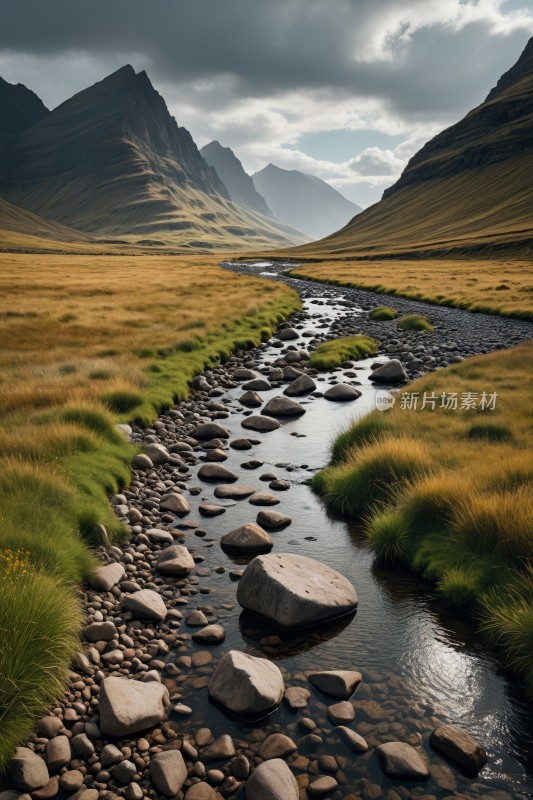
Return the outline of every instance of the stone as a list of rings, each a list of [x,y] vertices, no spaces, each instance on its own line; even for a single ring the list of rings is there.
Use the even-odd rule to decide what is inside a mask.
[[[113,765],[119,763],[123,759],[123,755],[121,750],[117,746],[112,744],[105,745],[100,754],[100,761],[103,767],[106,768]]]
[[[336,779],[331,776],[323,776],[310,783],[307,789],[308,794],[312,797],[321,798],[331,794],[338,788],[338,783]]]
[[[45,749],[46,757],[46,762],[49,770],[56,770],[67,765],[70,761],[72,757],[70,743],[68,737],[64,735],[58,735],[47,742]]]
[[[362,681],[362,676],[360,672],[354,671],[336,670],[334,671],[313,672],[308,675],[308,679],[313,686],[324,694],[341,699],[347,699],[351,696]]]
[[[203,480],[207,481],[228,482],[235,483],[238,479],[238,474],[220,464],[214,463],[206,463],[201,466],[198,472],[198,477]]]
[[[408,376],[401,362],[397,359],[393,359],[378,367],[370,374],[369,379],[374,382],[387,383],[399,383],[408,380]]]
[[[146,534],[150,540],[154,542],[154,543],[167,545],[172,544],[174,540],[172,534],[168,531],[158,528],[153,528],[146,530]]]
[[[218,624],[211,624],[195,632],[192,636],[193,640],[203,643],[210,644],[218,643],[224,640],[226,634],[224,628]]]
[[[430,736],[430,744],[434,749],[454,762],[468,772],[477,774],[487,762],[486,752],[479,742],[478,742],[466,732],[451,725],[443,725],[434,729]]]
[[[162,497],[160,503],[160,510],[169,511],[179,516],[184,516],[190,512],[190,506],[186,498],[182,494],[175,492],[169,492]]]
[[[250,369],[241,367],[234,370],[232,376],[234,381],[247,381],[254,380],[261,377],[257,371]]]
[[[267,416],[251,415],[253,416],[246,417],[242,420],[241,425],[243,428],[253,430],[260,432],[269,432],[277,429],[281,427],[279,421]]]
[[[265,761],[270,759],[283,758],[293,753],[297,750],[297,746],[294,741],[287,736],[281,733],[274,733],[267,737],[262,744],[259,753],[260,757]]]
[[[217,794],[214,789],[205,782],[195,784],[189,788],[185,796],[185,800],[217,800]]]
[[[41,718],[38,723],[37,728],[39,736],[50,739],[57,735],[63,728],[63,721],[54,715],[48,715]]]
[[[187,548],[181,545],[171,545],[163,550],[160,555],[157,562],[157,568],[162,574],[180,577],[184,577],[192,571],[195,567],[195,563],[190,553]]]
[[[332,401],[345,402],[355,400],[361,396],[361,392],[354,387],[347,384],[338,383],[325,390],[324,395],[325,399]]]
[[[162,445],[158,443],[149,443],[144,445],[144,452],[152,462],[154,466],[158,466],[167,463],[169,459],[169,454],[166,448]]]
[[[276,338],[280,339],[282,341],[286,341],[298,339],[299,335],[298,331],[293,328],[284,328],[275,334]]]
[[[220,541],[222,548],[228,551],[241,553],[262,552],[269,550],[273,547],[273,542],[270,536],[258,525],[254,523],[248,523],[224,535]]]
[[[279,529],[290,525],[292,521],[291,518],[281,513],[269,510],[261,510],[258,514],[256,520],[258,525],[264,528],[267,528],[273,530]]]
[[[277,666],[266,659],[255,657],[232,649],[219,662],[209,682],[208,688],[210,696],[223,706],[238,715],[245,715],[256,716],[272,710],[279,705],[284,693],[284,683],[282,675]]]
[[[263,404],[263,400],[257,392],[253,391],[247,391],[239,398],[239,402],[246,407],[255,408],[259,407]]]
[[[375,751],[380,765],[383,771],[388,777],[396,779],[419,780],[427,780],[431,774],[427,764],[416,749],[410,745],[402,742],[388,742],[377,747]]]
[[[236,500],[245,498],[255,493],[256,487],[248,485],[242,485],[238,484],[231,486],[225,485],[217,486],[214,492],[215,497],[219,499],[236,499]]]
[[[143,453],[138,453],[133,459],[131,463],[134,468],[141,470],[149,470],[153,469],[154,465],[151,459],[147,455]]]
[[[55,775],[51,777],[46,785],[40,789],[38,789],[31,793],[32,800],[52,800],[59,792],[59,776]]]
[[[307,706],[310,695],[310,691],[302,687],[293,686],[287,689],[284,694],[284,700],[288,707],[293,710],[301,709]]]
[[[83,635],[86,640],[87,641],[92,643],[100,641],[109,641],[114,638],[117,632],[115,625],[110,621],[106,621],[102,622],[94,622],[88,625],[83,631]]]
[[[126,788],[124,794],[126,800],[142,800],[144,796],[143,791],[140,785],[132,780]]]
[[[347,701],[342,701],[327,708],[328,717],[333,724],[338,725],[344,723],[353,721],[355,717],[355,711],[353,705]]]
[[[253,496],[249,499],[250,504],[258,506],[270,506],[280,504],[280,499],[268,492],[255,492]]]
[[[187,614],[185,618],[185,623],[192,627],[196,627],[203,626],[208,624],[208,620],[204,613],[200,609],[195,609]]]
[[[256,768],[246,783],[246,800],[299,800],[299,787],[296,779],[285,762],[280,759],[272,759],[261,764]]]
[[[278,396],[269,400],[260,413],[269,417],[287,417],[300,416],[305,413],[305,409],[298,402],[282,396]]]
[[[187,778],[187,768],[180,750],[168,750],[159,752],[151,759],[150,766],[150,776],[153,783],[158,790],[167,797],[172,797],[180,791]]]
[[[263,378],[257,378],[243,384],[242,387],[243,390],[251,391],[255,392],[260,391],[269,391],[272,387],[270,382]]]
[[[106,592],[119,582],[125,577],[125,573],[123,565],[117,562],[115,562],[94,568],[89,580],[90,585],[93,589]]]
[[[232,738],[225,733],[209,745],[203,751],[200,756],[200,760],[204,763],[208,763],[219,760],[224,760],[232,758],[236,755],[236,750]]]
[[[316,390],[317,387],[315,381],[309,376],[305,374],[302,374],[288,385],[283,392],[286,396],[291,397],[302,396],[310,393]]]
[[[225,513],[226,509],[222,506],[211,504],[203,503],[199,505],[199,513],[203,516],[210,517],[214,517]]]
[[[201,441],[208,441],[212,439],[228,439],[230,435],[229,431],[218,423],[212,422],[207,422],[199,425],[194,429],[191,435],[194,439]]]
[[[136,771],[136,767],[134,763],[129,760],[123,760],[114,767],[112,771],[113,778],[119,783],[123,785],[129,784],[134,778]]]
[[[342,742],[354,753],[363,753],[368,751],[368,744],[364,738],[350,728],[343,726],[337,726],[335,730]]]
[[[101,687],[99,704],[100,722],[101,731],[107,735],[120,737],[146,730],[154,726],[163,720],[165,716],[165,711],[169,704],[169,697],[167,689],[161,684],[153,681],[144,683],[139,681],[116,677],[107,677],[101,683]]]
[[[227,460],[228,456],[224,451],[219,448],[215,448],[207,451],[205,457],[207,461],[212,462],[221,462]]]
[[[86,759],[90,758],[95,753],[95,747],[91,741],[85,733],[81,733],[72,737],[71,742],[70,741],[73,751],[80,757]]]
[[[285,553],[274,553],[257,556],[246,568],[238,585],[237,599],[241,607],[265,617],[283,628],[296,628],[311,625],[346,614],[354,610],[357,605],[357,595],[352,585],[341,574],[324,564],[304,556]]]
[[[30,749],[25,747],[17,747],[15,753],[8,766],[8,773],[10,782],[14,788],[22,792],[32,792],[45,786],[49,780],[49,774],[48,769],[44,760]]]
[[[84,775],[78,770],[69,770],[61,775],[59,779],[59,786],[63,791],[70,792],[78,791],[82,786],[84,782]]]
[[[253,445],[248,439],[244,438],[240,438],[230,442],[230,447],[237,450],[247,450],[252,449]]]
[[[144,589],[125,596],[122,600],[121,605],[123,611],[128,611],[134,614],[138,618],[160,621],[165,619],[167,614],[167,609],[161,595],[154,591],[149,589]]]

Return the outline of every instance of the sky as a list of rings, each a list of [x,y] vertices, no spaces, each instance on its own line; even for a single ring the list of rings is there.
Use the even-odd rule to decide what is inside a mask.
[[[502,73],[516,61],[533,31],[533,0],[150,0],[0,0],[0,75],[9,82],[26,84],[51,108],[125,64],[146,71],[180,125],[189,129],[199,147],[214,139],[232,148],[250,174],[269,164],[316,174],[363,207],[377,201],[422,144],[482,101]]]

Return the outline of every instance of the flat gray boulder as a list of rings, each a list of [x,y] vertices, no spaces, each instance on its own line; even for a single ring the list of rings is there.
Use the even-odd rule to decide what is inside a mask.
[[[122,580],[125,575],[124,567],[118,561],[95,568],[92,573],[89,582],[92,588],[99,591],[107,591]]]
[[[240,484],[231,486],[225,485],[217,486],[214,492],[214,496],[219,499],[232,499],[239,500],[253,495],[256,491],[256,487],[250,485]]]
[[[295,777],[283,759],[273,759],[264,762],[256,768],[246,783],[246,800],[299,800],[299,788]]]
[[[265,617],[283,628],[295,628],[308,626],[349,613],[355,609],[358,601],[355,589],[344,576],[331,568],[313,559],[294,554],[282,553],[273,553],[256,557],[244,571],[237,590],[237,599],[241,607]]]
[[[233,483],[237,481],[239,476],[236,473],[220,464],[216,463],[206,463],[201,466],[198,472],[198,477],[204,480],[210,481],[229,482]]]
[[[290,525],[292,521],[290,517],[278,512],[270,510],[260,510],[257,516],[257,524],[264,528],[267,528],[273,530],[279,529]]]
[[[190,553],[187,548],[181,545],[171,545],[163,550],[160,555],[157,564],[158,570],[163,574],[175,576],[179,577],[183,577],[190,573],[195,567],[195,563]]]
[[[298,402],[282,396],[278,396],[269,400],[262,410],[260,414],[272,417],[287,417],[300,416],[304,414],[305,410]]]
[[[224,535],[221,539],[221,545],[225,550],[242,553],[263,552],[270,550],[273,546],[273,542],[270,536],[258,524],[250,523],[242,526]]]
[[[313,672],[308,675],[308,679],[312,685],[320,691],[335,698],[344,699],[348,699],[359,685],[362,680],[361,672],[353,671],[337,670],[339,671],[327,671]]]
[[[137,617],[143,619],[149,619],[159,621],[164,620],[167,614],[167,609],[162,597],[155,591],[148,589],[143,589],[123,597],[121,605],[123,610],[131,612]]]
[[[14,788],[24,793],[30,793],[45,786],[49,780],[49,773],[45,761],[38,755],[28,748],[24,747],[17,747],[15,753],[9,764],[8,771],[10,782]]]
[[[370,375],[369,379],[374,382],[387,383],[400,383],[408,380],[408,376],[401,362],[397,359],[393,359],[375,369]]]
[[[419,780],[427,780],[431,774],[427,764],[416,749],[407,743],[397,742],[389,742],[379,745],[376,749],[376,754],[380,765],[383,771],[388,777],[396,779]]]
[[[434,729],[430,737],[430,743],[433,748],[469,772],[477,774],[487,762],[486,752],[479,742],[466,732],[451,725],[443,725]]]
[[[179,516],[184,516],[190,512],[190,506],[186,498],[181,494],[177,492],[169,492],[162,497],[160,503],[160,510],[169,511]]]
[[[240,651],[232,650],[225,655],[219,662],[210,680],[208,688],[210,696],[217,702],[237,715],[256,716],[267,712],[278,706],[282,699],[285,689],[282,674],[276,665],[266,659],[254,657]]]
[[[243,428],[261,432],[268,432],[280,428],[280,422],[271,417],[257,415],[254,415],[247,417],[240,423]]]
[[[306,395],[316,390],[316,383],[311,377],[306,374],[302,374],[289,384],[285,389],[283,393],[289,397],[294,397]]]
[[[168,750],[159,752],[151,759],[150,766],[150,777],[157,790],[167,797],[172,797],[180,791],[187,778],[187,768],[180,750]]]
[[[337,383],[324,392],[324,396],[327,400],[341,402],[353,401],[361,396],[361,392],[354,387],[343,383]]]
[[[169,695],[167,689],[160,683],[156,681],[144,682],[116,677],[107,677],[101,683],[99,705],[100,722],[99,726],[102,733],[111,736],[120,737],[125,736],[152,728],[164,719],[166,710],[169,704]]]
[[[194,439],[201,441],[207,441],[218,438],[223,439],[229,438],[229,431],[218,423],[212,422],[207,422],[199,425],[194,429],[191,435]]]

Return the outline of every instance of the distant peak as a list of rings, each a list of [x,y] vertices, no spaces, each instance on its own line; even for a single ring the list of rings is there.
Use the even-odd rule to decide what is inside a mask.
[[[533,36],[528,41],[522,53],[516,63],[506,72],[501,76],[496,85],[489,93],[485,102],[491,101],[515,84],[529,76],[533,76]]]

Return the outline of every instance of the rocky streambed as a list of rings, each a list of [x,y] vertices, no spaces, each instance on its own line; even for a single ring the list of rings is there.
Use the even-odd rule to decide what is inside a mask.
[[[410,377],[477,352],[508,346],[531,337],[533,325],[393,299],[401,313],[424,312],[436,326],[432,335],[398,334],[394,324],[370,322],[366,310],[383,303],[383,296],[290,280],[304,296],[304,308],[270,342],[198,377],[191,398],[160,417],[149,429],[133,429],[131,436],[145,451],[135,459],[130,489],[112,499],[117,513],[132,530],[127,544],[101,551],[103,565],[83,593],[87,624],[65,698],[41,720],[26,746],[17,752],[2,800],[65,798],[104,800],[173,797],[200,800],[231,797],[253,800],[312,798],[387,800],[463,798],[501,800],[530,797],[532,778],[533,710],[517,684],[501,671],[494,654],[475,636],[471,623],[442,610],[431,588],[407,572],[376,567],[357,526],[329,516],[304,481],[328,461],[330,441],[346,422],[374,407],[376,389],[369,379],[375,363],[399,356]],[[384,343],[379,358],[354,362],[330,373],[308,374],[307,353],[325,338],[367,332]],[[343,385],[347,400],[327,400],[327,390]],[[284,267],[239,264],[236,269],[260,272]]]

